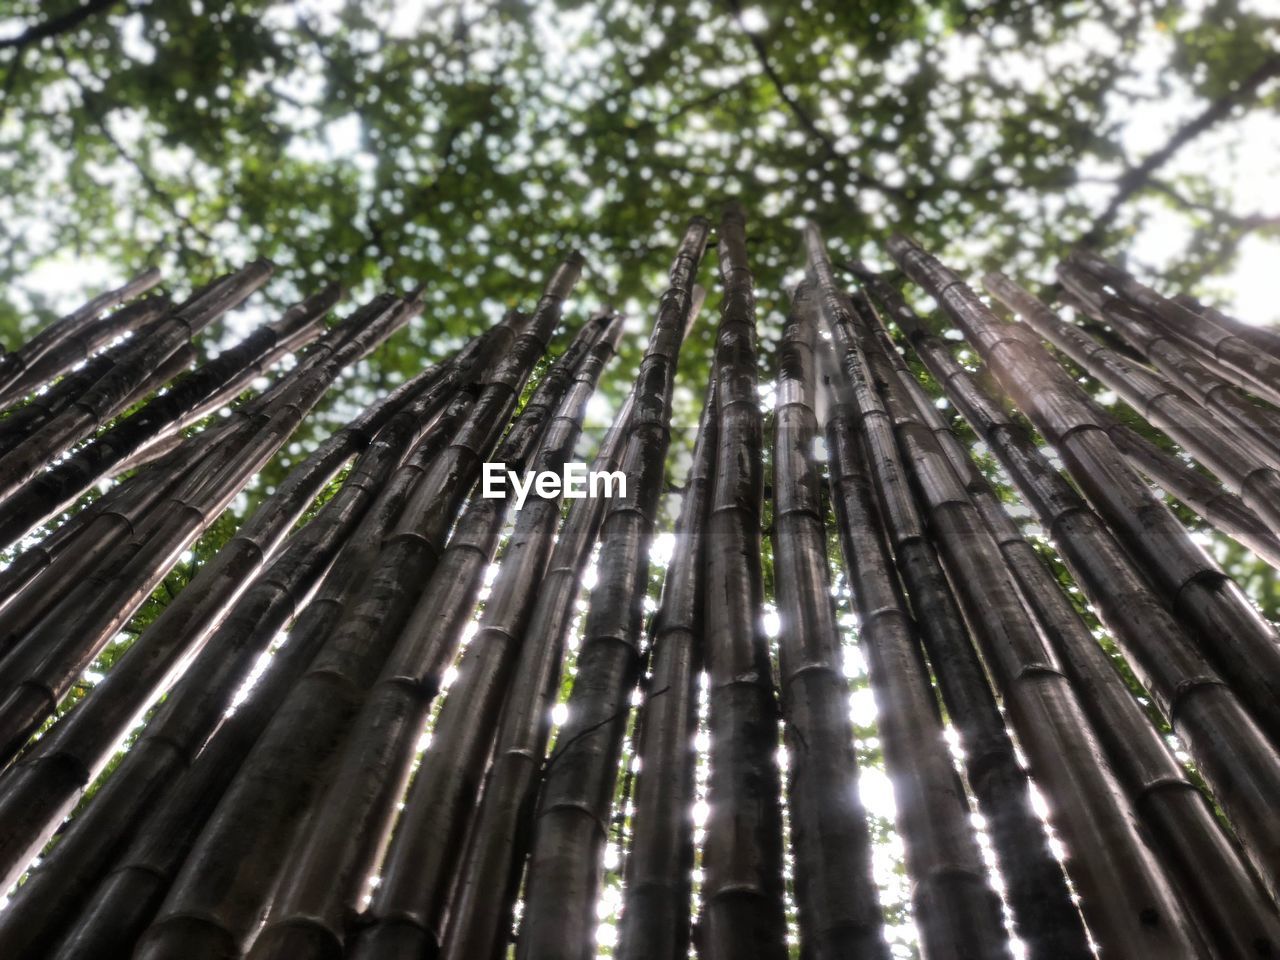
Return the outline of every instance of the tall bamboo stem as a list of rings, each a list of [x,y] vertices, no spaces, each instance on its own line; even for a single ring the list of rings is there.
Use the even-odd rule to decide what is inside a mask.
[[[634,404],[619,464],[626,479],[626,496],[610,501],[602,526],[598,581],[593,590],[569,706],[569,718],[558,734],[559,749],[549,766],[539,805],[526,886],[526,903],[518,947],[520,960],[584,960],[595,953],[595,908],[600,887],[603,850],[616,782],[616,771],[629,712],[629,698],[640,673],[642,604],[648,587],[648,548],[660,494],[669,437],[670,408],[676,361],[693,305],[693,282],[707,241],[707,221],[695,217],[687,227],[670,272],[671,287],[664,293],[637,380]]]

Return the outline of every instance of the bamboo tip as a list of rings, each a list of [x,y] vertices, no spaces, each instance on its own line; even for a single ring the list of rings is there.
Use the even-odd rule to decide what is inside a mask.
[[[887,246],[890,253],[896,256],[900,256],[909,253],[924,253],[925,251],[911,238],[905,234],[899,233],[894,233],[887,242]]]
[[[725,203],[722,209],[721,218],[722,222],[726,221],[741,222],[745,228],[746,218],[746,212],[745,208],[740,201],[734,199]]]
[[[854,258],[844,262],[844,268],[851,274],[861,280],[870,280],[879,279],[877,275],[871,270],[859,259]]]

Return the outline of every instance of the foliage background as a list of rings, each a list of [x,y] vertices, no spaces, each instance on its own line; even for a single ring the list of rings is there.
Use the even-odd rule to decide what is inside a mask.
[[[1243,310],[1248,321],[1276,320],[1273,265],[1280,251],[1280,115],[1280,5],[1274,0],[1078,0],[1059,4],[1019,0],[849,0],[618,2],[495,0],[8,0],[0,17],[0,339],[9,347],[95,291],[155,263],[177,294],[254,256],[270,256],[280,270],[260,297],[205,336],[211,353],[323,281],[338,279],[351,291],[344,310],[382,288],[428,287],[425,315],[359,366],[169,579],[130,628],[145,625],[288,466],[352,412],[515,305],[529,305],[558,252],[577,246],[590,263],[570,321],[609,301],[627,312],[632,336],[605,393],[615,404],[627,388],[683,222],[736,196],[748,206],[766,366],[801,261],[798,225],[806,216],[820,223],[835,253],[887,266],[880,244],[893,229],[906,230],[970,275],[998,267],[1034,285],[1050,285],[1055,260],[1084,241],[1159,284]],[[676,424],[692,428],[708,374],[717,295],[712,253],[702,267],[708,304],[682,355]],[[1275,573],[1220,536],[1202,535],[1274,620],[1280,605]],[[878,764],[872,727],[860,724],[860,747],[871,771]],[[853,701],[870,725],[864,674]],[[129,631],[95,668],[104,668],[129,639]],[[596,428],[608,421],[608,403],[593,408]],[[677,433],[677,451],[691,447],[690,429]],[[1111,394],[1088,386],[1128,418]]]

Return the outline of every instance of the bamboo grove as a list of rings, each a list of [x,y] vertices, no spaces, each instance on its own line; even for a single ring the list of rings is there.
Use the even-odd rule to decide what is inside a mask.
[[[0,358],[0,536],[12,559],[0,575],[0,858],[10,899],[0,915],[0,955],[8,959],[494,960],[870,958],[1249,958],[1279,952],[1280,636],[1170,506],[1192,512],[1268,564],[1280,561],[1280,335],[1140,280],[1083,248],[1064,261],[1045,301],[1000,272],[974,280],[902,235],[884,243],[886,271],[834,260],[814,224],[796,238],[802,266],[772,352],[761,343],[746,211],[732,204],[717,223],[690,218],[641,345],[619,313],[566,310],[585,262],[570,252],[526,304],[369,405],[303,456],[153,619],[132,633],[127,626],[350,367],[427,309],[426,291],[381,294],[331,320],[345,292],[323,287],[205,361],[197,339],[267,283],[273,265],[259,260],[175,299],[150,270],[99,296]],[[483,465],[556,473],[580,456],[625,481],[614,497],[566,497],[539,489],[522,507],[482,493]],[[871,750],[882,756],[910,900],[893,913],[860,783]],[[672,443],[680,351],[697,323],[715,326],[694,440]],[[643,359],[606,432],[587,429],[588,408],[630,347]],[[861,663],[876,707],[873,734],[859,733],[850,712],[851,663]],[[1097,404],[1085,376],[1119,396],[1154,432]]]

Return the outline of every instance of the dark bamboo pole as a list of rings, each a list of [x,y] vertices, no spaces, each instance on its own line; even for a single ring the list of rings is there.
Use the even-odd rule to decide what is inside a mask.
[[[983,280],[988,291],[1017,314],[1042,337],[1050,341],[1084,369],[1116,392],[1146,419],[1167,434],[1224,481],[1275,533],[1280,533],[1280,474],[1257,449],[1234,430],[1232,422],[1214,416],[1157,374],[1132,363],[1096,341],[1073,324],[1069,324],[1003,274],[989,272]]]
[[[3,576],[4,606],[0,614],[0,652],[6,651],[94,571],[108,553],[144,527],[149,513],[219,446],[233,450],[269,415],[267,398],[297,385],[323,361],[353,332],[389,319],[397,298],[383,294],[353,313],[338,326],[330,330],[300,364],[265,395],[238,406],[215,425],[186,441],[143,474],[117,484],[110,492],[62,525],[42,543],[27,550]],[[229,436],[235,441],[229,448],[225,442]]]
[[[905,239],[896,238],[892,245],[895,256],[911,263],[910,275],[928,289],[940,291],[950,285],[944,304],[1018,405],[1059,450],[1072,476],[1080,483],[1088,499],[1135,555],[1179,619],[1184,621],[1239,694],[1274,744],[1280,744],[1280,640],[1238,587],[1193,541],[1179,522],[1134,473],[1107,434],[1095,421],[1080,389],[1048,355],[1028,328],[1000,323],[955,275]],[[1027,378],[1038,375],[1054,385],[1051,393]]]
[[[340,540],[331,524],[351,522],[353,507],[341,506],[322,514],[325,521],[290,540],[278,558],[255,580],[249,567],[258,551],[252,538],[266,522],[261,510],[135,642],[85,700],[29,750],[17,767],[0,779],[0,807],[6,827],[0,833],[0,857],[7,863],[24,859],[10,851],[37,848],[53,828],[66,805],[94,777],[132,721],[169,683],[169,677],[188,659],[198,656],[212,635],[221,665],[227,663],[231,653],[223,630],[211,619],[192,615],[201,609],[193,604],[205,583],[227,571],[248,581],[244,602],[232,607],[228,615],[244,626],[243,609],[255,609],[256,596],[269,606],[281,592],[280,584],[316,568],[316,559]],[[272,499],[311,502],[318,484],[336,463],[370,444],[377,432],[377,446],[411,443],[378,433],[393,415],[412,424],[431,424],[471,369],[482,345],[476,342],[445,367],[427,371],[363,413],[327,441],[293,473]],[[370,483],[359,461],[343,484],[356,505]],[[219,666],[202,663],[199,674],[212,685]],[[235,542],[250,537],[246,550],[234,551]],[[404,425],[398,432],[409,437],[416,427]],[[300,588],[289,587],[288,596],[301,596]],[[221,558],[234,554],[236,558],[228,566]]]
[[[508,500],[476,496],[461,516],[441,561],[364,703],[310,822],[289,856],[270,920],[249,953],[255,960],[321,958],[345,947],[347,919],[359,911],[368,879],[389,839],[397,802],[404,794],[417,746],[445,669],[453,662],[508,514]],[[509,666],[559,520],[559,499],[540,497],[521,508],[475,635],[459,661],[459,674],[433,726],[433,750],[425,757],[406,800],[377,895],[396,904],[390,910],[401,920],[420,914],[399,904],[407,889],[415,907],[424,902],[427,917],[437,912],[441,893],[447,892],[495,728]],[[620,315],[604,314],[591,319],[547,371],[493,458],[511,470],[558,471],[572,458],[585,408],[621,334]],[[423,929],[432,950],[438,950],[439,934]]]
[[[1184,630],[1153,591],[1145,570],[1136,568],[1110,530],[1070,486],[1039,455],[1033,442],[992,403],[979,401],[976,393],[959,394],[959,385],[968,382],[944,365],[946,351],[919,332],[908,335],[922,356],[939,365],[935,374],[1000,457],[1061,547],[1064,558],[1099,609],[1104,621],[1144,675],[1142,679],[1193,755],[1244,843],[1247,854],[1271,892],[1276,889],[1277,841],[1265,811],[1277,771],[1276,752],[1246,710],[1238,693],[1223,684],[1198,647],[1194,633]],[[1067,439],[1089,432],[1106,435],[1090,426],[1087,409],[1071,401],[1070,378],[1031,337],[1024,340],[999,340],[1009,348],[986,351],[992,370],[1008,390],[1013,383],[1031,415],[1055,436],[1061,436],[1044,413],[1049,403],[1068,404],[1056,408],[1077,427]],[[999,337],[1001,329],[1019,329],[993,321],[984,325],[985,312],[971,328],[975,337]],[[908,331],[911,320],[906,312],[895,309],[894,318]],[[1032,405],[1047,385],[1049,391],[1045,405]],[[967,287],[962,303],[979,303]],[[1056,447],[1065,456],[1070,449],[1061,442]],[[1123,463],[1118,451],[1110,459]],[[1034,383],[1034,393],[1021,388]],[[1108,476],[1124,476],[1116,468]],[[1010,375],[1020,369],[1019,381]]]
[[[206,529],[250,478],[274,455],[345,367],[375,347],[421,310],[421,302],[396,301],[378,318],[346,341],[323,365],[312,368],[274,402],[264,424],[246,423],[254,431],[242,439],[234,435],[199,464],[150,518],[136,540],[106,558],[102,576],[90,576],[68,597],[67,602],[28,633],[0,664],[12,686],[0,702],[0,752],[11,757],[51,712],[82,670],[139,607],[185,548]],[[180,616],[190,621],[215,623],[243,584],[235,574],[237,564],[248,563],[255,569],[276,546],[335,471],[351,456],[352,449],[330,448],[327,454],[294,473],[288,495],[273,499],[270,509],[255,515],[238,553],[231,552],[191,603],[184,604]]]
[[[376,498],[353,531],[341,515],[331,515],[339,525],[316,542],[328,546],[325,556],[301,553],[270,582],[276,591],[246,613],[240,635],[251,638],[210,661],[217,683],[176,690],[153,723],[161,726],[150,739],[151,725],[125,760],[141,747],[149,746],[150,780],[161,777],[154,799],[132,800],[132,810],[143,804],[149,814],[74,924],[61,923],[52,933],[66,933],[56,954],[59,960],[85,960],[128,953],[155,913],[181,865],[238,769],[357,591],[361,574],[376,557],[376,544],[391,529],[411,491],[475,403],[475,390],[466,386],[426,431],[412,429],[408,417],[389,424],[378,439],[393,445],[426,433],[387,482],[381,476]],[[271,665],[241,704],[201,749],[198,733],[216,721],[258,657],[294,610],[301,610],[282,649],[271,657]],[[91,818],[105,801],[107,813],[130,804],[130,793],[118,791],[118,771],[87,813]],[[333,557],[333,543],[350,531],[314,599],[308,600],[310,586]],[[97,875],[88,875],[80,862],[61,864],[79,885],[96,883]],[[42,897],[32,901],[27,913],[39,908],[42,919],[50,914]],[[75,838],[92,846],[91,824]],[[224,667],[229,653],[238,662],[235,671]],[[66,900],[65,883],[52,892]],[[0,933],[19,935],[21,931],[0,926]],[[52,850],[54,859],[62,853],[62,842]],[[167,709],[179,694],[177,711]],[[178,765],[184,761],[190,766],[184,773]],[[44,879],[45,864],[35,879]]]
[[[891,543],[943,701],[960,737],[967,777],[989,830],[1018,936],[1025,942],[1030,957],[1087,957],[1090,953],[1083,925],[1044,827],[1032,804],[1027,774],[1018,761],[984,668],[938,555],[926,532],[926,522],[907,487],[915,467],[899,453],[913,449],[912,434],[928,429],[916,416],[914,400],[874,338],[879,318],[859,294],[849,301],[868,382],[854,385],[856,390],[878,390],[878,398],[867,397],[858,404],[863,411],[883,410],[884,415],[864,419],[862,426],[874,452],[870,464]]]
[[[1068,872],[1081,894],[1081,907],[1096,942],[1123,955],[1203,956],[1204,951],[1197,931],[1189,922],[1144,835],[1137,829],[1135,811],[1105,757],[1074,690],[1029,612],[1024,607],[1016,583],[994,538],[986,527],[930,430],[908,428],[897,433],[903,461],[960,603],[997,682],[1035,778],[1043,785],[1050,804],[1050,820],[1063,836],[1068,852]],[[856,339],[855,324],[835,282],[816,227],[807,228],[811,270],[818,276],[825,317],[843,354],[844,371],[860,400],[868,391],[859,387],[870,375]]]
[[[702,663],[704,541],[716,449],[715,379],[708,384],[689,472],[685,480],[681,512],[675,527],[675,543],[663,584],[661,605],[650,625],[651,670],[648,688],[653,692],[641,707],[636,750],[640,763],[634,794],[633,827],[625,874],[624,899],[617,951],[620,958],[681,957],[688,955],[691,932],[692,873],[695,857],[692,809],[696,796],[697,683]],[[501,940],[490,935],[485,960],[496,959]],[[461,960],[467,954],[465,941],[454,948],[450,960]],[[487,824],[480,820],[474,844],[490,843],[478,830]],[[480,891],[474,883],[468,892],[472,901],[479,899]]]
[[[903,843],[915,920],[924,957],[968,956],[978,960],[1006,960],[1010,955],[998,897],[988,881],[963,786],[952,764],[930,678],[894,569],[858,439],[858,413],[837,394],[829,398],[826,427],[831,491],[846,572],[878,714],[877,730],[894,790],[896,824]]]
[[[1274,909],[1211,809],[1117,672],[1115,664],[1097,641],[1034,548],[1022,537],[988,482],[975,467],[967,451],[899,359],[898,374],[904,384],[916,384],[915,403],[918,416],[936,435],[998,542],[1028,602],[1072,678],[1085,694],[1083,701],[1143,820],[1149,825],[1176,872],[1183,895],[1227,956],[1246,956],[1275,948],[1279,929]],[[894,288],[864,270],[857,271],[864,285],[915,341],[920,356],[982,438],[1013,428],[1012,422],[990,416],[1000,408],[952,358],[945,343],[931,335]],[[1058,486],[1057,496],[1087,510],[1056,472],[1042,463],[1043,491]],[[1040,458],[1032,445],[1025,459],[1012,458],[1007,464],[1016,482],[1033,484],[1023,466]],[[887,331],[878,326],[881,347],[891,358],[897,355]],[[1056,529],[1048,512],[1040,515],[1047,529]],[[1133,579],[1133,575],[1108,573],[1109,580]],[[1042,493],[1030,499],[1039,504],[1049,502]],[[1004,463],[1003,448],[992,443]]]
[[[1271,355],[1219,325],[1210,317],[1199,314],[1176,302],[1165,298],[1127,273],[1088,251],[1078,250],[1071,255],[1071,261],[1102,282],[1111,286],[1125,298],[1148,311],[1169,329],[1211,358],[1215,369],[1238,387],[1263,398],[1273,404],[1280,404],[1280,359]]]
[[[0,505],[0,548],[7,548],[32,529],[66,507],[102,477],[115,474],[117,465],[147,446],[176,431],[240,393],[254,378],[261,375],[284,353],[297,348],[321,332],[320,322],[341,295],[341,288],[332,285],[289,309],[278,321],[264,326],[175,385],[172,389],[75,452],[73,456],[36,477]]]
[[[670,271],[671,287],[664,293],[638,377],[634,405],[620,460],[628,494],[609,503],[602,526],[598,582],[592,593],[575,682],[569,700],[569,719],[559,732],[560,748],[548,769],[537,814],[518,951],[520,960],[566,960],[593,956],[596,900],[602,879],[601,862],[616,780],[616,771],[629,712],[629,699],[641,669],[642,604],[648,587],[648,547],[660,496],[669,436],[670,408],[677,356],[693,306],[693,284],[707,239],[708,222],[695,216],[687,228]]]
[[[714,484],[706,534],[704,584],[705,656],[709,681],[709,765],[699,949],[707,960],[784,957],[786,948],[782,869],[783,857],[780,781],[776,758],[779,741],[777,704],[767,640],[763,633],[760,522],[763,489],[762,420],[757,391],[754,281],[747,262],[745,221],[740,208],[728,208],[720,221],[717,246],[723,294],[713,367],[716,384],[717,441]]]
[[[7,497],[39,471],[52,456],[126,408],[140,386],[146,386],[148,374],[222,313],[237,306],[270,277],[273,267],[268,261],[259,260],[238,271],[231,282],[218,284],[148,327],[145,335],[129,340],[116,363],[67,408],[39,427],[38,433],[0,457],[0,498]]]
[[[551,711],[559,685],[566,638],[572,624],[582,576],[598,534],[606,503],[605,498],[585,498],[573,504],[558,536],[527,625],[503,714],[468,850],[460,865],[449,912],[443,956],[472,960],[500,957],[510,937],[513,911],[533,829],[533,812],[551,728]],[[592,466],[593,471],[616,471],[633,404],[629,397],[602,441]],[[367,934],[367,942],[395,934],[374,928]],[[376,923],[394,928],[400,921],[391,916]]]
[[[1216,528],[1273,566],[1280,569],[1280,539],[1269,531],[1263,521],[1234,494],[1174,455],[1163,450],[1128,426],[1120,423],[1095,406],[1093,410],[1099,425],[1106,429],[1113,442],[1137,470]]]
[[[14,385],[35,367],[47,373],[45,379],[51,379],[87,355],[89,351],[71,350],[69,363],[60,363],[49,372],[51,356],[60,347],[75,339],[105,311],[137,296],[156,286],[162,278],[158,269],[150,268],[119,287],[100,294],[81,307],[50,325],[38,333],[20,348],[0,356],[0,405],[11,402],[14,392]],[[27,383],[28,388],[40,383]]]
[[[1280,359],[1280,333],[1274,325],[1266,326],[1244,322],[1210,305],[1204,304],[1187,294],[1180,294],[1170,299],[1174,302],[1202,316],[1236,336],[1248,341],[1258,348],[1264,350],[1274,357]]]
[[[43,391],[29,398],[27,402],[10,408],[0,422],[0,454],[7,454],[37,435],[45,425],[74,406],[75,402],[96,382],[111,371],[117,363],[128,358],[174,310],[166,297],[147,297],[120,311],[128,314],[136,329],[134,336],[91,358],[80,368],[69,372]],[[190,343],[183,343],[154,366],[124,402],[122,408],[164,383],[162,376],[180,371],[195,355]]]
[[[1191,348],[1186,348],[1144,311],[1109,293],[1092,277],[1073,265],[1065,262],[1058,265],[1057,272],[1062,283],[1095,319],[1110,326],[1184,393],[1241,432],[1236,438],[1255,456],[1263,459],[1273,467],[1280,466],[1280,412],[1257,403],[1241,390],[1208,370]]]
[[[117,339],[134,333],[173,307],[170,301],[164,294],[140,298],[117,310],[109,316],[87,326],[81,335],[66,341],[31,366],[0,395],[0,405],[14,406],[26,396],[73,368],[81,362],[91,359],[97,352]]]
[[[358,511],[364,484],[338,494],[257,579],[171,691],[99,793],[16,894],[10,910],[0,916],[0,952],[40,956],[40,938],[68,926],[67,919],[99,878],[123,839],[120,824],[139,825],[157,797],[194,758],[214,730],[249,726],[249,733],[227,733],[233,746],[222,747],[212,773],[193,774],[203,785],[190,794],[193,802],[216,799],[265,724],[253,719],[264,709],[274,710],[296,676],[301,673],[341,612],[355,574],[397,517],[409,492],[473,405],[476,391],[467,385],[498,350],[510,345],[510,325],[504,320],[489,337],[478,338],[441,377],[382,428],[373,447],[400,450],[417,445],[388,482],[378,484],[377,498],[363,520]],[[104,909],[81,924],[83,943],[96,944],[99,936],[124,936],[129,944],[149,919],[188,849],[168,841],[162,830],[152,853],[167,853],[167,870],[122,871],[114,886],[133,910]],[[60,814],[106,758],[55,728],[50,752],[22,771],[32,783],[26,797],[48,791],[41,826],[51,832]],[[276,668],[256,688],[244,712],[221,724],[228,703],[281,630],[301,610]],[[197,833],[204,819],[174,814],[176,820]],[[129,916],[137,919],[131,935],[111,933]],[[4,810],[2,821],[12,824],[30,806]],[[332,561],[333,569],[313,601],[307,598]],[[21,801],[26,785],[21,780],[3,795]],[[407,397],[391,395],[387,402],[395,407]],[[370,462],[381,455],[374,450],[366,455]]]
[[[479,474],[481,462],[492,449],[518,399],[522,387],[557,324],[563,301],[578,278],[582,260],[575,252],[556,269],[534,313],[487,380],[468,419],[416,487],[352,604],[249,755],[180,871],[157,918],[139,943],[137,960],[171,956],[175,950],[246,950],[271,897],[287,849],[297,831],[299,810],[308,810],[337,747],[415,604],[421,586],[435,568],[458,507]]]
[[[773,444],[773,530],[774,579],[779,619],[779,673],[788,757],[789,814],[802,953],[813,960],[859,957],[888,959],[888,952],[871,864],[871,843],[864,809],[858,798],[857,771],[843,654],[830,587],[820,468],[813,455],[818,422],[814,407],[816,386],[813,341],[817,334],[817,318],[810,288],[804,283],[795,292],[779,352]]]

